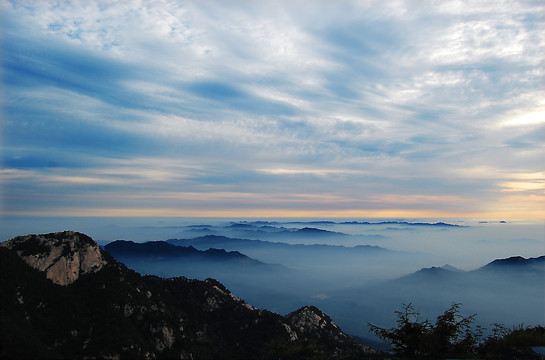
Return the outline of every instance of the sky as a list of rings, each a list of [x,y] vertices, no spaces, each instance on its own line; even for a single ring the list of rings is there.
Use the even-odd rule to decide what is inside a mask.
[[[514,219],[545,219],[545,4],[541,1],[249,1],[90,1],[0,0],[1,158],[0,179],[2,216],[126,216],[367,217],[469,217]]]

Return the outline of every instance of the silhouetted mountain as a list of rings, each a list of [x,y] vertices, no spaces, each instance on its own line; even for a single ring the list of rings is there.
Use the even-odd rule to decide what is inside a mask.
[[[462,225],[452,224],[441,222],[434,223],[420,222],[393,221],[371,222],[364,221],[360,222],[356,221],[350,221],[348,222],[342,222],[339,224],[352,225],[394,225],[417,226],[424,226],[447,227],[466,227]]]
[[[168,243],[179,246],[192,246],[200,250],[205,250],[211,248],[223,249],[227,251],[239,251],[252,258],[270,264],[281,264],[291,269],[303,270],[312,272],[325,266],[332,267],[331,271],[323,275],[321,282],[325,282],[338,284],[342,282],[352,282],[351,276],[361,279],[361,274],[356,274],[359,264],[383,266],[386,260],[393,261],[403,261],[404,254],[376,246],[362,245],[350,247],[338,245],[314,244],[292,244],[260,240],[254,240],[212,235],[208,235],[189,239],[173,239],[167,240]],[[340,269],[346,269],[347,273],[341,274]],[[334,275],[342,278],[333,280]]]
[[[276,242],[301,243],[311,244],[320,243],[327,241],[343,241],[351,238],[360,241],[365,239],[369,239],[373,240],[382,239],[382,235],[373,234],[359,235],[349,235],[341,232],[333,231],[307,226],[301,228],[297,227],[290,227],[278,226],[282,223],[257,221],[253,222],[232,223],[226,226],[216,226],[207,228],[189,227],[181,234],[184,238],[194,237],[208,235],[219,235],[234,238],[239,238],[257,240],[264,240]],[[322,222],[307,222],[301,223],[301,225],[332,225],[336,223],[324,221]],[[285,223],[288,224],[298,224],[300,223]]]
[[[441,268],[445,270],[456,272],[462,272],[464,271],[448,264],[446,264],[441,267]]]
[[[142,276],[116,261],[88,237],[76,232],[57,233],[19,237],[0,244],[0,285],[1,290],[0,358],[132,358],[262,359],[360,358],[369,348],[358,345],[343,333],[325,314],[313,307],[305,307],[285,317],[263,310],[256,309],[234,296],[218,281],[211,279],[205,281],[191,280],[184,277],[164,279],[153,276]]]
[[[277,246],[276,244],[268,241],[255,240],[232,238],[224,236],[214,235],[207,235],[189,239],[170,239],[165,242],[177,246],[182,246],[186,247],[191,246],[201,249],[218,248],[226,250],[248,247],[269,246]]]
[[[311,227],[293,228],[278,227],[267,225],[256,226],[252,224],[232,224],[227,230],[226,235],[229,236],[244,237],[250,239],[268,240],[279,241],[284,241],[288,240],[292,242],[301,241],[307,241],[311,240],[315,242],[322,241],[326,239],[335,240],[340,240],[349,236],[349,235],[339,232],[330,231]]]
[[[266,264],[253,259],[237,251],[226,251],[222,249],[211,248],[205,251],[198,250],[191,246],[188,247],[172,245],[164,241],[155,241],[143,243],[138,243],[131,241],[121,240],[117,240],[106,245],[104,248],[117,259],[129,257],[144,258],[152,260],[174,259],[185,260],[195,260],[205,262],[225,262],[257,266]]]
[[[211,277],[216,278],[233,286],[233,281],[239,282],[248,280],[248,276],[269,275],[287,271],[285,267],[281,265],[266,264],[260,261],[251,258],[237,251],[227,251],[223,249],[210,248],[206,250],[198,250],[191,246],[176,246],[163,241],[155,241],[143,243],[137,243],[130,241],[119,240],[108,244],[104,247],[117,260],[143,275],[155,275],[163,277],[187,276],[192,278],[205,279]]]
[[[474,271],[483,272],[499,272],[503,273],[508,272],[519,272],[521,271],[539,274],[545,273],[545,256],[541,256],[536,258],[530,258],[526,259],[520,256],[516,256],[503,259],[497,259],[482,267]]]
[[[191,233],[204,234],[212,234],[215,232],[211,229],[206,227],[194,227],[184,231],[187,233]]]
[[[447,277],[457,274],[457,272],[450,271],[441,267],[431,267],[429,268],[424,268],[412,274],[402,277],[401,280],[405,281],[414,279],[423,280],[440,279],[443,281]]]
[[[408,257],[406,253],[391,251],[382,247],[367,245],[349,246],[318,244],[290,244],[283,242],[244,239],[213,235],[187,239],[171,239],[166,241],[172,245],[192,246],[200,250],[215,248],[223,249],[227,251],[239,251],[252,258],[270,264],[283,264],[289,272],[265,274],[258,279],[257,274],[243,274],[245,280],[252,276],[252,282],[243,283],[238,279],[223,273],[217,275],[221,280],[253,302],[267,308],[284,304],[294,296],[290,296],[284,300],[286,292],[309,298],[331,292],[341,287],[358,286],[376,276],[387,277],[389,263],[404,264],[408,261],[415,261],[420,255]],[[291,308],[291,304],[288,309],[284,308],[273,307],[277,311],[287,311]],[[215,273],[207,276],[216,277]],[[374,272],[365,271],[372,268]],[[214,269],[205,269],[209,271]]]
[[[298,235],[309,236],[317,237],[315,236],[348,236],[347,234],[320,229],[309,227],[304,227],[294,232]]]
[[[399,278],[367,286],[339,291],[335,297],[320,299],[316,302],[338,321],[345,330],[355,334],[361,321],[371,319],[376,322],[384,322],[389,316],[388,311],[398,310],[401,304],[412,304],[421,311],[423,317],[431,319],[440,314],[441,310],[454,302],[463,304],[468,314],[478,313],[480,324],[486,327],[495,322],[508,323],[508,327],[522,323],[526,325],[542,325],[545,317],[545,299],[543,295],[545,291],[545,274],[543,270],[545,257],[525,259],[518,257],[496,260],[478,269],[471,271],[451,270],[447,267],[436,267],[424,268]]]
[[[251,225],[259,225],[263,224],[274,225],[288,224],[329,225],[341,224],[342,225],[397,225],[420,226],[434,226],[457,227],[466,227],[461,225],[439,222],[434,223],[422,222],[393,221],[382,221],[378,222],[360,221],[349,221],[337,222],[325,220],[326,221],[300,221],[278,222],[274,222],[260,221],[250,222],[236,223],[234,224]]]
[[[504,276],[508,273],[521,276],[518,280],[523,280],[523,277],[530,275],[545,275],[545,256],[541,256],[536,258],[530,258],[526,259],[520,256],[516,256],[503,259],[497,259],[491,262],[486,265],[475,270],[466,272],[451,266],[448,264],[442,267],[438,267],[424,268],[412,274],[399,278],[403,281],[408,279],[417,278],[429,280],[442,276],[444,277],[448,276],[460,278],[468,278],[478,279],[474,276],[483,275],[493,275]]]
[[[207,235],[190,239],[168,239],[167,243],[178,246],[192,246],[198,249],[220,248],[229,251],[237,250],[241,251],[253,249],[289,250],[292,255],[297,251],[314,252],[326,252],[333,255],[338,253],[351,254],[364,252],[369,253],[373,252],[394,253],[394,252],[378,246],[364,245],[360,245],[352,247],[348,247],[340,245],[336,245],[314,244],[310,245],[304,244],[291,244],[279,242],[234,238],[224,236],[212,235]],[[322,232],[318,229],[307,230],[303,232]]]

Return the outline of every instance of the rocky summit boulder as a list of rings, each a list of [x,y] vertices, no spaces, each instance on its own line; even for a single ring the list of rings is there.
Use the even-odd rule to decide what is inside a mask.
[[[84,234],[73,231],[62,232],[38,235],[34,234],[23,236],[19,236],[0,244],[2,246],[15,251],[27,264],[36,269],[45,273],[47,278],[60,285],[65,285],[70,284],[77,280],[80,276],[90,273],[96,272],[103,268],[107,261],[97,243]]]

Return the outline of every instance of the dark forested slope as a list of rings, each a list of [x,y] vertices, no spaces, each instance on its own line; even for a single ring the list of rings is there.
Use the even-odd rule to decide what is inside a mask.
[[[125,358],[268,359],[358,358],[372,350],[358,345],[342,332],[325,314],[313,307],[305,307],[285,317],[268,311],[254,308],[232,294],[220,283],[212,279],[204,281],[192,280],[182,277],[165,279],[152,276],[142,276],[116,261],[87,236],[76,232],[66,232],[18,237],[0,244],[1,348],[0,358]]]

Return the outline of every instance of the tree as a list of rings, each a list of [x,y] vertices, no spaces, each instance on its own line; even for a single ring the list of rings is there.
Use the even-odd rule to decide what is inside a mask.
[[[542,359],[542,357],[532,351],[531,347],[536,346],[545,347],[545,327],[541,326],[529,327],[525,327],[521,325],[508,329],[500,324],[494,324],[493,333],[486,338],[479,344],[478,351],[480,355],[486,359],[504,360],[513,359]]]
[[[397,318],[397,328],[385,329],[372,324],[368,324],[373,333],[390,343],[394,354],[402,358],[419,359],[435,359],[448,356],[454,356],[461,357],[472,354],[476,351],[477,345],[482,335],[481,327],[471,328],[475,315],[464,317],[459,314],[460,304],[453,303],[450,308],[437,318],[436,323],[432,324],[427,320],[419,322],[419,313],[414,310],[412,304],[403,305],[403,311],[396,311]]]
[[[484,328],[478,326],[472,327],[475,315],[464,317],[460,315],[460,304],[453,303],[450,308],[437,318],[434,325],[427,320],[419,322],[419,313],[415,311],[412,305],[403,305],[403,311],[395,311],[397,318],[397,328],[385,329],[373,324],[368,324],[371,331],[384,340],[390,343],[393,353],[400,358],[409,359],[435,359],[456,358],[469,358],[477,356],[484,359],[507,360],[517,359],[532,360],[538,360],[543,358],[532,350],[532,346],[545,346],[545,327],[541,326],[529,327],[519,326],[508,329],[500,324],[493,324],[492,333],[483,339]]]

